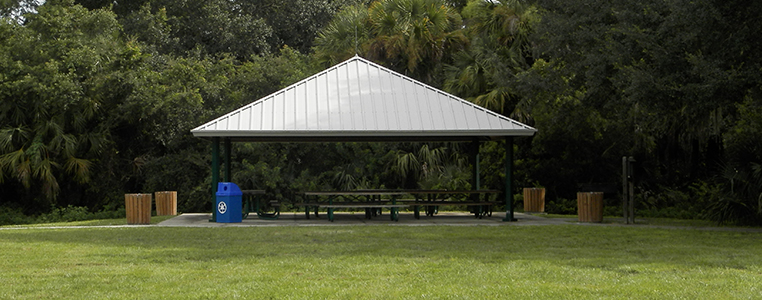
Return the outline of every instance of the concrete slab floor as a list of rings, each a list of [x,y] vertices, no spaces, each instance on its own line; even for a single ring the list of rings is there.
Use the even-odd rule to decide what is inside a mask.
[[[260,219],[254,213],[240,223],[222,223],[210,222],[211,213],[185,213],[160,223],[154,226],[179,227],[236,227],[259,226],[263,227],[276,226],[347,226],[370,225],[413,226],[433,226],[437,225],[460,226],[506,226],[567,224],[576,222],[576,219],[562,218],[547,218],[535,215],[520,213],[513,214],[517,221],[513,222],[503,222],[505,213],[495,213],[490,217],[485,217],[481,219],[475,218],[473,214],[462,212],[441,212],[431,217],[423,215],[417,220],[411,212],[403,212],[399,214],[399,221],[392,221],[388,212],[366,220],[364,212],[334,212],[334,222],[329,222],[326,212],[320,212],[318,219],[312,213],[308,220],[303,212],[284,212],[277,220]]]

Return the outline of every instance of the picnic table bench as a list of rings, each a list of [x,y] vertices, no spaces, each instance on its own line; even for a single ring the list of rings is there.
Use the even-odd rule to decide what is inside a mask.
[[[305,215],[309,219],[310,208],[315,207],[315,216],[318,217],[318,209],[321,207],[327,208],[328,219],[333,222],[335,209],[348,208],[365,208],[365,217],[368,219],[381,214],[381,210],[385,208],[389,208],[392,221],[398,221],[399,211],[400,208],[408,207],[410,205],[400,204],[396,204],[396,197],[404,194],[404,192],[388,190],[357,190],[355,191],[310,191],[303,193],[306,199],[312,198],[316,201],[307,201],[296,205],[305,207]],[[327,198],[327,202],[322,202],[318,201],[320,197]],[[355,200],[353,201],[333,201],[340,198],[347,200]],[[386,200],[381,197],[388,197]]]
[[[254,211],[260,219],[269,219],[271,220],[278,219],[280,214],[280,202],[276,200],[270,200],[263,204],[260,197],[265,194],[265,190],[242,190],[243,204],[243,219],[246,219],[251,211]],[[273,211],[265,211],[266,207],[269,207]]]
[[[305,208],[305,215],[309,220],[311,211],[314,207],[314,216],[318,217],[319,208],[326,208],[330,222],[334,220],[333,214],[335,209],[350,208],[364,208],[368,219],[381,213],[382,209],[390,209],[392,221],[398,221],[399,208],[413,207],[415,219],[420,219],[420,207],[424,208],[426,216],[433,216],[438,213],[439,206],[469,206],[477,219],[492,215],[492,207],[502,202],[486,200],[487,196],[502,193],[498,190],[391,190],[376,189],[372,190],[336,191],[310,191],[304,193],[305,201],[294,205]],[[397,199],[404,195],[412,195],[414,199]],[[321,197],[327,200],[319,201]],[[339,199],[344,199],[344,201],[335,201]],[[386,200],[381,197],[388,197]],[[466,199],[457,199],[461,197]]]
[[[420,219],[420,206],[424,207],[426,216],[433,216],[438,213],[438,206],[471,206],[471,213],[474,213],[476,218],[481,218],[492,215],[492,207],[501,203],[494,201],[490,201],[483,199],[490,195],[495,195],[502,192],[498,190],[406,190],[408,194],[413,195],[415,199],[410,199],[400,200],[400,202],[409,203],[414,209],[414,215],[416,219]],[[467,200],[460,200],[454,199],[458,196],[465,196]]]
[[[359,204],[355,201],[333,201],[332,204],[328,204],[328,202],[298,202],[294,203],[294,206],[301,207],[305,208],[305,215],[308,220],[310,217],[310,212],[313,212],[315,217],[319,218],[319,208],[328,208],[330,205],[334,208],[367,208],[365,207],[374,208],[388,208],[393,207],[394,204],[384,204],[384,202],[363,202]],[[374,216],[378,213],[374,213],[373,216]],[[397,207],[403,207],[402,205]]]

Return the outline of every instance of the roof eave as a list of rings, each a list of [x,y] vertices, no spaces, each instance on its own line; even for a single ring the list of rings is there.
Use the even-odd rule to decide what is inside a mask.
[[[212,130],[194,131],[193,136],[203,138],[230,138],[235,141],[272,142],[297,142],[301,141],[310,142],[362,141],[372,142],[377,141],[467,141],[476,139],[485,140],[502,139],[506,137],[526,137],[533,136],[537,131],[533,129],[524,129],[520,130],[492,130],[470,131],[388,131],[381,132],[369,131],[360,132],[352,131],[332,131],[328,132],[310,131],[236,131]]]

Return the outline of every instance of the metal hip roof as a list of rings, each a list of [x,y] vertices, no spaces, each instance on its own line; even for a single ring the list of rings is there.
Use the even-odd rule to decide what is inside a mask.
[[[521,136],[533,136],[536,129],[434,88],[362,58],[357,56],[330,68],[191,130],[195,137],[232,137],[239,140],[306,141],[360,140],[459,140],[480,137]]]

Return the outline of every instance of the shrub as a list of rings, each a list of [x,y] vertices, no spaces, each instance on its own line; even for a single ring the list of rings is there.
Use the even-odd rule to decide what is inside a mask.
[[[554,200],[546,202],[545,211],[551,214],[577,214],[577,203],[576,199],[555,198]]]
[[[74,221],[78,221],[87,220],[91,214],[86,207],[78,207],[69,205],[68,207],[55,208],[49,213],[39,216],[37,220],[40,223],[70,222]]]
[[[28,216],[24,215],[21,209],[14,208],[8,207],[2,206],[4,207],[0,207],[0,225],[8,225],[27,224],[34,223],[34,219]]]

